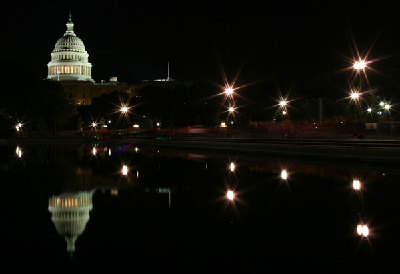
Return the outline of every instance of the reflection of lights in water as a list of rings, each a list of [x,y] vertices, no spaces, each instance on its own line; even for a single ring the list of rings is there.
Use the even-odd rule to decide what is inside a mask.
[[[228,190],[226,196],[228,200],[233,201],[235,197],[235,194],[232,190]]]
[[[361,187],[361,183],[358,179],[354,179],[353,182],[353,189],[356,190],[360,190]]]
[[[95,156],[97,152],[97,151],[96,147],[93,147],[92,152],[93,155]]]
[[[281,172],[281,179],[283,180],[287,180],[288,178],[288,173],[286,169],[283,169]]]
[[[369,233],[369,229],[367,225],[364,225],[360,224],[358,225],[357,226],[357,233],[359,236],[368,237]]]
[[[127,165],[123,165],[122,171],[122,175],[125,175],[125,177],[128,173],[128,169]]]
[[[139,177],[139,171],[137,171],[136,176],[138,179]]]
[[[20,147],[18,146],[17,145],[16,152],[17,155],[20,159],[22,156],[22,151]]]
[[[231,162],[229,168],[231,172],[234,172],[236,168],[236,167],[235,163]]]
[[[118,194],[118,189],[111,189],[111,195],[113,196],[117,196]]]

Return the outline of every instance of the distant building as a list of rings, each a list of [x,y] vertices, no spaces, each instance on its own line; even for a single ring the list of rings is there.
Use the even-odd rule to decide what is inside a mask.
[[[133,84],[119,82],[117,77],[110,77],[108,82],[103,81],[96,83],[92,77],[92,65],[89,61],[89,55],[82,40],[74,33],[74,26],[70,13],[66,26],[66,31],[62,37],[56,42],[55,47],[51,55],[51,60],[48,64],[48,74],[47,79],[55,81],[59,81],[64,90],[69,100],[73,103],[79,105],[91,105],[92,99],[102,95],[117,92],[126,93],[129,97],[138,96],[141,89],[147,86],[159,86],[169,88],[173,88],[178,85],[188,86],[192,83],[176,81],[170,77],[169,70],[169,62],[168,65],[168,73],[166,79],[146,80]]]
[[[95,83],[91,76],[92,70],[92,66],[88,59],[89,55],[85,48],[84,44],[80,38],[74,32],[74,26],[70,13],[66,26],[66,31],[62,37],[55,43],[55,48],[51,54],[51,60],[48,64],[48,79],[60,82],[67,96],[72,103],[80,105],[86,105],[91,104],[93,98],[101,96],[103,94],[108,94],[114,92],[119,92],[126,93],[131,97],[137,93],[137,86],[124,83],[118,82],[117,77],[111,77],[109,82]]]

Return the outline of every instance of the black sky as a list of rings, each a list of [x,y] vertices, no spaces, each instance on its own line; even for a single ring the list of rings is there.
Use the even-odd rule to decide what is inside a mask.
[[[370,58],[387,58],[373,65],[383,74],[372,76],[379,80],[399,74],[400,64],[400,30],[398,22],[399,6],[394,3],[378,1],[248,1],[184,1],[180,2],[162,1],[67,1],[9,2],[4,5],[0,23],[2,40],[1,60],[19,63],[33,71],[37,77],[45,78],[50,55],[56,42],[63,34],[69,11],[71,10],[76,33],[83,41],[90,55],[89,60],[93,65],[92,75],[96,82],[114,75],[127,82],[165,77],[167,60],[171,65],[171,77],[181,79],[200,78],[221,82],[220,69],[222,64],[230,79],[241,68],[239,82],[244,83],[276,78],[279,85],[297,85],[299,89],[319,89],[322,83],[330,82],[329,88],[335,86],[338,79],[346,79],[347,73],[337,72],[348,65],[346,58],[351,56],[351,38],[354,37],[361,51],[365,51],[374,43]]]

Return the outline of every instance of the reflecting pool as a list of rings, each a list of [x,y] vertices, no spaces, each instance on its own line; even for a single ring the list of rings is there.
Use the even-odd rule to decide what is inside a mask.
[[[23,262],[43,268],[55,266],[64,269],[72,269],[84,266],[101,269],[103,265],[114,266],[129,266],[132,272],[145,273],[163,272],[208,273],[255,273],[309,270],[325,272],[396,269],[399,265],[400,206],[398,197],[400,192],[400,172],[396,166],[376,167],[370,164],[351,165],[338,162],[303,162],[296,160],[234,154],[218,154],[148,147],[138,144],[74,144],[64,145],[46,144],[40,145],[14,144],[0,146],[1,199],[3,206],[3,250],[8,250],[2,260],[3,266],[9,264],[17,268]]]

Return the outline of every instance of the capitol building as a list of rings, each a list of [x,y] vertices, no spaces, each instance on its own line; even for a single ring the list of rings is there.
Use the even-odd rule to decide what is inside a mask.
[[[52,53],[51,54],[51,60],[48,64],[48,79],[60,81],[87,81],[94,82],[91,76],[91,70],[92,66],[88,59],[89,55],[85,49],[85,46],[80,38],[75,33],[73,29],[74,27],[70,14],[68,22],[66,24],[67,29],[63,37],[58,40]]]
[[[73,103],[79,105],[87,105],[91,104],[93,98],[114,92],[120,92],[125,93],[130,97],[136,95],[141,84],[135,85],[119,82],[116,77],[110,77],[108,82],[103,81],[96,83],[92,77],[92,65],[89,61],[89,55],[82,40],[74,33],[74,26],[70,13],[66,26],[66,31],[62,37],[56,42],[55,47],[51,54],[51,61],[47,64],[48,72],[47,79],[55,81],[59,81],[69,100]]]
[[[51,54],[51,59],[47,66],[48,71],[47,79],[60,82],[61,85],[68,99],[72,103],[78,105],[91,105],[92,99],[102,95],[114,92],[124,93],[130,97],[138,96],[139,92],[143,87],[151,85],[158,86],[169,87],[181,84],[188,85],[187,83],[175,81],[169,77],[169,62],[168,65],[168,75],[166,79],[149,80],[145,80],[141,82],[133,84],[129,84],[124,82],[119,82],[117,77],[110,77],[108,81],[101,81],[97,84],[92,77],[92,65],[89,61],[89,55],[82,40],[76,34],[70,13],[66,26],[66,30],[64,34],[56,43],[54,49]]]

